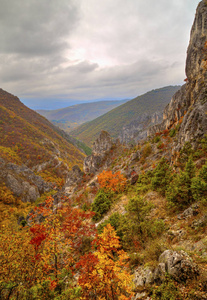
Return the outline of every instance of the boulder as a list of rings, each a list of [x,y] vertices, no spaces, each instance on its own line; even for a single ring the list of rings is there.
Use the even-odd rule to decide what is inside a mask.
[[[136,288],[140,287],[144,287],[145,286],[153,283],[154,281],[154,274],[151,268],[147,267],[138,267],[135,272],[134,283]]]
[[[185,282],[189,279],[196,279],[199,274],[199,270],[197,264],[193,263],[190,257],[183,251],[178,252],[170,250],[166,250],[161,254],[159,258],[158,265],[155,269],[149,267],[145,267],[141,266],[136,269],[134,275],[134,283],[136,289],[144,288],[148,285],[155,283],[160,284],[164,281],[167,274],[173,277],[175,280]]]
[[[199,270],[196,264],[194,264],[188,255],[183,251],[178,252],[170,250],[166,250],[161,254],[159,258],[159,262],[158,266],[155,270],[154,275],[154,280],[158,282],[162,282],[163,278],[164,278],[165,274],[168,274],[174,278],[174,279],[185,282],[187,279],[191,279],[196,278],[199,274]]]
[[[194,204],[190,206],[190,207],[183,211],[183,213],[178,215],[177,218],[180,219],[187,219],[192,217],[198,214],[198,210],[199,206],[198,204]]]

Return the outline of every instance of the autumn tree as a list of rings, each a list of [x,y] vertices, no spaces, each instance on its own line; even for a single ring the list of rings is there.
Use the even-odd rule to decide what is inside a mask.
[[[64,277],[68,281],[72,273],[72,266],[82,254],[83,250],[83,244],[86,238],[91,238],[95,233],[95,228],[90,222],[93,212],[85,212],[77,208],[73,208],[70,203],[53,206],[53,197],[48,197],[44,203],[34,209],[30,216],[29,225],[22,228],[14,229],[8,226],[2,229],[0,233],[0,255],[2,263],[2,268],[0,274],[0,297],[7,299],[11,296],[18,298],[20,294],[22,299],[28,299],[28,295],[39,289],[42,299],[54,299],[52,298],[47,298],[52,290],[59,294],[62,293],[65,286]],[[38,293],[37,297],[41,296]]]
[[[108,171],[104,170],[103,172],[98,175],[98,180],[100,187],[104,189],[104,190],[116,192],[116,193],[124,191],[127,182],[125,177],[122,175],[120,171],[118,171],[113,174],[112,171]]]
[[[109,223],[104,229],[103,233],[97,236],[97,237],[94,241],[94,252],[85,255],[76,266],[77,268],[81,268],[79,277],[78,282],[82,289],[82,295],[81,299],[86,300],[92,299],[96,300],[100,299],[105,300],[130,299],[133,295],[131,290],[132,286],[132,277],[127,271],[127,261],[128,257],[126,253],[122,250],[120,250],[120,244],[119,239],[116,234],[112,226]]]

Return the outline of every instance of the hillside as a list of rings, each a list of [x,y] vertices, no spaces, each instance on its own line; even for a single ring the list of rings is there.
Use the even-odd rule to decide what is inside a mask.
[[[45,117],[59,127],[67,132],[69,132],[74,128],[84,123],[92,120],[102,115],[116,107],[126,102],[128,100],[119,100],[115,101],[100,101],[96,102],[79,104],[67,107],[62,109],[52,110],[37,110],[38,113]]]
[[[34,172],[35,176],[40,175],[44,180],[58,184],[60,184],[61,180],[64,182],[65,177],[74,164],[81,165],[85,155],[79,151],[71,142],[69,138],[64,132],[57,128],[44,118],[34,111],[28,108],[16,97],[1,89],[0,90],[0,155],[1,159],[0,181],[1,187],[5,184],[10,189],[19,197],[23,197],[23,192],[27,193],[23,187],[23,183],[19,173],[23,173],[20,175],[25,178],[25,183],[27,180],[27,176],[25,172]],[[3,172],[2,166],[15,170],[7,173]],[[40,191],[37,192],[35,183],[32,184],[38,196]],[[20,168],[26,168],[24,171]],[[11,180],[7,179],[11,177]],[[33,180],[38,180],[38,178]]]
[[[17,193],[20,189],[20,179],[24,187],[29,189],[31,195],[34,191],[33,180],[44,190],[50,188],[43,183],[40,178],[24,165],[16,165],[8,162],[12,157],[7,156],[0,160],[0,175],[6,179],[0,190],[0,195],[6,203],[4,211],[0,209],[0,253],[1,261],[0,284],[0,298],[4,300],[8,299],[31,300],[35,299],[62,300],[139,300],[207,300],[207,294],[207,96],[207,1],[203,0],[199,3],[191,33],[190,41],[187,53],[186,68],[187,82],[175,94],[165,109],[163,121],[159,124],[153,126],[148,132],[148,137],[133,145],[123,144],[113,140],[109,133],[102,130],[93,145],[92,154],[84,159],[82,168],[75,164],[67,174],[64,185],[57,187],[54,195],[44,194],[34,205],[23,203],[20,211],[19,204],[11,201],[13,196],[5,187],[12,182],[13,191]],[[4,129],[19,119],[14,112],[1,106],[7,117]],[[18,161],[23,155],[21,145],[14,149],[11,145],[6,148],[17,156]],[[9,104],[10,98],[20,108],[18,99],[6,94]],[[39,130],[35,140],[38,146]],[[11,137],[8,130],[6,140]],[[26,123],[29,128],[34,125]],[[19,174],[20,178],[14,179]],[[56,151],[58,158],[60,153]]]
[[[97,137],[101,130],[105,130],[110,133],[113,138],[117,138],[120,134],[123,127],[129,125],[133,121],[144,115],[151,117],[154,113],[163,111],[165,106],[169,103],[171,98],[175,92],[179,89],[179,86],[170,86],[159,89],[153,90],[143,95],[137,97],[101,116],[87,123],[83,124],[77,128],[70,132],[71,135],[86,143],[87,145],[92,146],[93,142]]]

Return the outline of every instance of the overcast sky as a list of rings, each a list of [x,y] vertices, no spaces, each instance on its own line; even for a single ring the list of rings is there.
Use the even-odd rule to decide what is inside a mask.
[[[67,106],[70,101],[105,99],[129,99],[153,89],[165,86],[182,84],[185,77],[185,66],[186,52],[189,41],[191,28],[199,0],[78,0],[0,0],[0,76],[1,88],[17,96],[27,105],[32,108],[55,108]]]

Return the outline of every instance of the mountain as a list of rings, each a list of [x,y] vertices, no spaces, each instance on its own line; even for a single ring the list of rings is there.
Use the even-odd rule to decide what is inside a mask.
[[[38,113],[45,117],[59,127],[67,132],[69,132],[74,128],[82,124],[83,123],[90,121],[102,115],[116,107],[126,102],[128,100],[119,100],[115,101],[100,101],[96,102],[79,104],[60,109],[54,110],[37,110]]]
[[[63,299],[104,299],[203,300],[207,300],[207,132],[206,95],[207,53],[206,49],[207,33],[207,0],[199,2],[191,34],[186,63],[187,83],[180,88],[164,110],[164,121],[148,129],[148,137],[133,145],[123,144],[112,139],[109,133],[103,130],[93,144],[92,154],[84,159],[83,169],[76,165],[67,173],[65,183],[53,196],[45,194],[33,209],[24,203],[23,208],[27,207],[27,214],[19,210],[20,202],[12,203],[12,194],[6,189],[11,182],[12,192],[20,191],[21,187],[29,190],[28,195],[34,194],[37,185],[46,191],[49,186],[29,168],[21,164],[17,165],[8,161],[22,155],[21,145],[14,149],[10,144],[7,150],[7,157],[0,159],[0,170],[1,178],[5,178],[5,185],[1,185],[0,194],[1,204],[3,200],[7,203],[4,211],[0,208],[0,255],[1,259],[0,286],[0,299]],[[3,109],[5,113],[4,126],[18,123],[14,112],[10,111],[11,118],[8,117],[9,108]],[[6,140],[10,137],[10,131],[7,131]]]
[[[30,197],[34,201],[43,191],[48,190],[49,186],[43,181],[52,182],[58,185],[65,179],[67,174],[74,164],[81,165],[85,155],[73,145],[69,136],[51,123],[46,119],[20,102],[18,98],[0,88],[0,155],[1,159],[0,170],[0,183],[1,187],[9,188],[15,196],[25,201],[30,201]]]
[[[146,130],[150,125],[155,124],[162,120],[160,118],[160,113],[163,111],[165,106],[169,103],[171,98],[175,92],[179,89],[179,86],[170,86],[159,89],[153,90],[143,95],[137,97],[101,116],[91,121],[86,123],[71,131],[71,135],[86,143],[87,145],[92,146],[93,143],[102,129],[110,133],[113,138],[117,138],[122,134],[121,141],[125,142],[126,136],[124,139],[122,132],[123,127],[130,126],[131,123],[138,121],[138,127],[141,123],[142,129],[141,136],[146,136]],[[137,131],[137,123],[134,131]],[[131,140],[130,136],[128,139]]]

